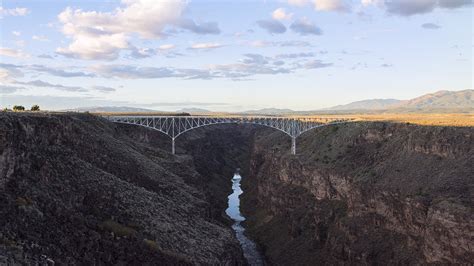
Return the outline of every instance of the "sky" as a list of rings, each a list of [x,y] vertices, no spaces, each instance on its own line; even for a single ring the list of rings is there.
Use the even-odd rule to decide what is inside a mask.
[[[44,109],[58,110],[92,106],[127,106],[169,111],[192,107],[221,111],[237,111],[265,108],[289,108],[295,110],[314,110],[365,99],[384,98],[408,99],[441,90],[458,90],[473,89],[473,0],[213,0],[84,0],[78,1],[36,0],[1,0],[0,5],[0,108],[21,104],[27,106],[38,104]]]

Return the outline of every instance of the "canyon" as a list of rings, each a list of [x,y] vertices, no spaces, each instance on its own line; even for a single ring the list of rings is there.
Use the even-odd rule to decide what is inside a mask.
[[[225,213],[227,198],[232,192],[232,177],[236,168],[241,168],[242,182],[241,210],[247,219],[244,224],[248,236],[258,244],[269,265],[360,264],[407,264],[448,263],[467,264],[474,261],[474,207],[473,127],[432,127],[400,123],[360,122],[321,128],[306,133],[298,139],[297,156],[289,154],[291,142],[287,136],[271,129],[244,125],[219,125],[193,130],[180,137],[176,157],[169,153],[170,141],[159,132],[136,126],[114,124],[90,114],[0,113],[0,258],[0,264],[33,264],[44,263],[75,264],[99,264],[240,265],[247,264],[231,226],[233,222]]]

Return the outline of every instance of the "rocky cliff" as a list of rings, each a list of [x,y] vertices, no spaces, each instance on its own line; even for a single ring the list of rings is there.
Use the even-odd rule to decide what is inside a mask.
[[[290,142],[287,136],[268,130],[257,134],[251,157],[250,174],[244,181],[243,211],[248,218],[247,225],[250,234],[261,246],[271,264],[280,265],[351,264],[403,264],[447,263],[468,264],[474,262],[474,166],[474,132],[472,128],[436,127],[426,127],[402,124],[372,123],[355,123],[322,128],[307,133],[298,140],[298,156],[289,155]]]
[[[112,124],[100,118],[89,115],[29,114],[0,113],[0,264],[26,264],[31,265],[42,263],[99,265],[104,264],[213,264],[232,265],[244,263],[239,245],[222,215],[222,206],[216,207],[213,202],[224,197],[222,191],[216,191],[217,184],[228,182],[224,187],[231,187],[230,176],[218,176],[211,171],[221,171],[220,162],[203,164],[197,170],[195,160],[204,161],[202,157],[182,156],[173,157],[165,149],[169,148],[168,140],[157,132],[136,127],[132,128]],[[232,148],[233,153],[220,153],[220,159],[227,163],[242,150]],[[196,150],[207,142],[196,132],[194,145]],[[218,142],[214,149],[222,149]],[[187,142],[183,140],[180,144],[186,146]]]

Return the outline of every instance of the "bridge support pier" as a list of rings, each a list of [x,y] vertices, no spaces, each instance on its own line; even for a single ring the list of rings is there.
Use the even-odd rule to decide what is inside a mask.
[[[296,137],[292,137],[292,144],[291,151],[292,155],[296,155]]]
[[[172,138],[172,154],[175,155],[176,154],[175,151],[175,138]]]

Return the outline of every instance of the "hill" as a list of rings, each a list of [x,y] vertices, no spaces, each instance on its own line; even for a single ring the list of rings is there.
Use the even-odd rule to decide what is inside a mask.
[[[198,108],[184,108],[177,111],[175,112],[182,113],[199,114],[205,114],[212,113],[212,111],[206,109]]]
[[[256,115],[259,114],[272,115],[276,115],[291,114],[296,112],[290,109],[286,109],[270,108],[263,108],[265,109],[254,110],[244,111],[243,114],[252,114]]]
[[[462,91],[440,91],[435,93],[429,94],[424,95],[413,99],[401,102],[390,107],[393,108],[419,109],[423,109],[460,108],[474,108],[474,90],[466,90]]]
[[[428,94],[412,99],[407,100],[385,99],[378,99],[357,101],[345,105],[341,105],[321,110],[322,111],[367,111],[382,110],[391,112],[392,111],[412,111],[425,112],[436,111],[440,112],[453,111],[472,111],[474,108],[474,90],[452,91],[448,91],[444,90]]]
[[[377,110],[389,108],[392,106],[401,102],[400,100],[392,99],[371,99],[369,100],[365,100],[353,102],[345,105],[340,105],[326,109],[327,110]]]

